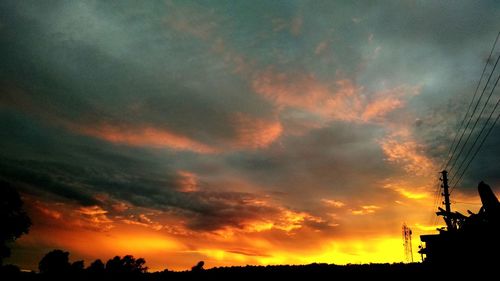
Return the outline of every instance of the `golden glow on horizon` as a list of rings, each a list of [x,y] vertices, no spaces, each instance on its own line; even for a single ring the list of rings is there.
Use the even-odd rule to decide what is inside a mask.
[[[248,253],[238,253],[216,249],[204,249],[197,251],[207,256],[213,262],[220,262],[234,264],[245,265],[246,263],[263,265],[292,264],[329,263],[339,264],[374,263],[399,262],[403,261],[403,253],[401,243],[401,238],[399,237],[385,237],[365,239],[355,239],[335,241],[325,241],[325,246],[315,251],[309,251],[306,253],[285,251],[281,251],[277,249],[269,249],[265,255],[257,255],[253,256]]]
[[[317,236],[315,246],[310,246],[307,241],[302,241],[293,234],[289,238],[297,241],[289,246],[277,244],[271,240],[272,229],[262,229],[255,233],[253,238],[244,238],[244,233],[238,232],[226,237],[222,235],[208,236],[201,234],[200,238],[176,236],[169,237],[160,231],[147,230],[143,227],[134,225],[120,225],[108,231],[102,232],[87,230],[59,230],[55,229],[45,230],[35,229],[33,236],[25,236],[18,242],[22,244],[41,243],[56,248],[60,248],[70,251],[73,259],[84,258],[88,264],[95,258],[106,260],[116,255],[122,255],[131,254],[137,257],[145,257],[148,266],[153,271],[167,268],[175,270],[184,270],[195,264],[199,260],[205,260],[207,267],[252,264],[256,265],[279,264],[334,263],[336,264],[400,262],[404,260],[400,236],[382,236],[372,235],[364,237],[346,237],[330,238],[323,236]],[[302,215],[293,215],[290,221],[297,222],[303,219]],[[295,227],[285,228],[273,231],[291,231]],[[253,227],[258,230],[258,225]]]
[[[399,221],[393,224],[391,232],[396,233],[393,237],[380,229],[389,227],[380,225],[384,217],[383,212],[388,208],[387,204],[373,199],[365,205],[354,205],[350,202],[331,199],[319,199],[317,204],[326,210],[325,216],[317,217],[305,212],[300,212],[285,208],[268,197],[245,199],[244,204],[269,208],[275,208],[276,212],[258,219],[242,221],[240,228],[228,227],[209,232],[195,232],[186,228],[174,217],[156,217],[149,211],[139,214],[130,207],[117,209],[125,213],[134,211],[134,217],[113,217],[105,210],[96,206],[76,207],[66,204],[55,204],[52,212],[47,212],[48,204],[38,202],[35,206],[41,216],[46,220],[69,227],[59,228],[33,229],[32,233],[20,239],[19,243],[50,245],[51,248],[60,248],[70,251],[74,258],[85,259],[87,264],[97,257],[106,260],[116,255],[132,254],[137,257],[144,257],[150,270],[162,270],[166,268],[174,270],[187,270],[199,260],[204,260],[209,267],[253,264],[257,265],[276,264],[301,264],[317,262],[342,264],[351,263],[362,263],[399,262],[403,261],[403,254]],[[410,208],[419,208],[432,205],[430,197],[405,194],[394,187],[399,186],[405,190],[420,190],[421,183],[408,180],[404,182],[392,181],[381,186],[381,190],[390,189],[398,191],[400,204],[393,203],[391,216],[400,217],[393,212],[407,213]],[[418,234],[433,233],[436,227],[422,223],[428,219],[428,213],[407,219],[414,232],[414,253],[417,260]],[[195,174],[184,171],[179,171],[189,180],[188,185],[196,185],[198,180]],[[325,225],[327,232],[307,226],[311,224]],[[361,224],[354,223],[359,220],[366,222]],[[342,233],[337,235],[337,229],[342,229]],[[332,221],[323,221],[328,217]]]
[[[345,199],[317,199],[317,205],[325,211],[323,216],[318,217],[306,212],[289,209],[267,196],[246,198],[241,202],[247,206],[267,208],[273,211],[260,217],[241,220],[238,227],[224,227],[214,231],[192,231],[177,217],[151,210],[138,210],[132,206],[116,208],[109,212],[98,206],[77,207],[68,203],[52,205],[52,210],[48,212],[49,204],[36,201],[35,208],[43,219],[67,227],[57,228],[34,229],[32,233],[22,238],[18,242],[36,245],[47,245],[51,248],[60,248],[70,251],[74,259],[85,259],[87,264],[97,257],[106,260],[114,256],[130,254],[145,258],[151,270],[183,270],[188,269],[200,260],[204,260],[207,267],[253,264],[257,265],[276,264],[303,264],[317,262],[342,264],[351,263],[403,262],[403,251],[400,233],[400,221],[393,222],[402,216],[414,231],[414,254],[417,261],[418,234],[434,232],[436,227],[422,223],[427,221],[429,213],[422,214],[408,211],[432,206],[431,198],[422,187],[427,178],[399,180],[389,179],[378,186],[381,191],[392,189],[395,201],[388,203],[374,197],[364,204],[355,204]],[[180,178],[191,192],[198,192],[196,188],[200,182],[199,175],[179,169]],[[120,216],[128,213],[134,216]],[[458,198],[464,197],[457,193]],[[111,206],[118,204],[113,201]]]
[[[154,236],[148,235],[138,236],[134,234],[132,235],[122,235],[117,237],[113,242],[116,248],[126,252],[126,251],[135,252],[141,251],[146,252],[169,251],[177,249],[181,246],[173,240],[170,240],[160,236]]]

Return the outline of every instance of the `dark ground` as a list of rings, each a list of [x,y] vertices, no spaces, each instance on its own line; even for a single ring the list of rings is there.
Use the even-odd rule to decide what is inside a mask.
[[[294,266],[285,265],[275,266],[254,266],[213,268],[196,272],[190,271],[178,272],[168,271],[149,273],[112,273],[106,272],[98,273],[82,272],[78,274],[45,274],[11,271],[4,269],[1,276],[1,280],[31,280],[35,281],[56,280],[131,280],[149,281],[166,280],[255,280],[259,279],[266,280],[357,280],[357,278],[369,278],[373,280],[391,280],[396,279],[405,280],[433,280],[437,277],[454,277],[462,279],[466,276],[484,277],[489,272],[493,273],[495,268],[481,268],[449,265],[436,267],[428,264],[416,263],[407,264],[399,263],[397,264],[379,264],[345,265],[317,264]]]

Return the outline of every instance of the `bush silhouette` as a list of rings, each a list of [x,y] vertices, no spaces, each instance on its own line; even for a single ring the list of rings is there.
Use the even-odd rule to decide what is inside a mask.
[[[69,252],[65,252],[57,249],[52,251],[48,253],[43,257],[39,263],[39,269],[40,273],[52,274],[56,274],[69,273],[71,266],[69,262]]]
[[[76,261],[71,264],[71,271],[72,273],[81,274],[84,270],[84,261],[82,260],[78,261]]]
[[[22,208],[23,204],[19,194],[8,182],[0,181],[0,220],[1,224],[0,229],[0,265],[2,262],[3,258],[10,256],[10,250],[6,243],[12,242],[23,234],[28,233],[31,222],[30,218],[27,215]]]
[[[191,270],[193,272],[200,272],[204,270],[203,265],[204,267],[204,261],[200,261],[196,264],[198,265],[193,266]]]
[[[116,256],[112,259],[108,260],[106,264],[106,271],[114,273],[141,273],[146,272],[148,268],[143,265],[147,262],[142,258],[135,259],[132,255],[127,255],[122,258],[120,256]]]
[[[86,270],[91,273],[95,273],[95,274],[104,272],[105,268],[105,266],[103,262],[99,259],[96,260],[90,264],[90,265]]]

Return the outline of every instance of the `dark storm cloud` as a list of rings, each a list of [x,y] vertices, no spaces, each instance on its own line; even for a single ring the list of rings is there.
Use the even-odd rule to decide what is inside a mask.
[[[1,120],[2,127],[6,128],[13,123],[18,125],[8,132],[4,130],[1,134],[4,146],[0,149],[4,157],[0,159],[0,177],[12,183],[25,192],[53,202],[69,200],[86,207],[96,205],[108,209],[107,203],[98,198],[98,194],[108,194],[114,201],[127,203],[137,207],[151,208],[170,212],[187,220],[187,226],[195,230],[216,230],[227,226],[240,227],[244,221],[276,213],[277,209],[270,207],[253,205],[250,201],[260,197],[248,193],[225,191],[205,191],[186,193],[179,191],[179,177],[175,172],[173,164],[173,155],[166,152],[161,157],[145,149],[116,148],[106,143],[75,136],[53,128],[41,128],[39,123],[28,122],[25,118],[13,116],[4,113]]]
[[[393,80],[422,83],[421,94],[409,102],[407,113],[411,113],[421,121],[421,125],[412,128],[416,138],[427,147],[426,154],[441,164],[446,158],[446,154],[456,133],[458,125],[462,120],[477,83],[490,48],[498,31],[500,12],[498,3],[490,1],[479,3],[467,1],[459,1],[450,6],[447,2],[433,3],[422,1],[390,2],[382,8],[375,7],[361,17],[367,24],[372,26],[373,43],[381,46],[379,57],[364,71],[360,81],[366,83],[377,77],[377,73],[382,73]],[[483,149],[489,152],[480,153],[464,177],[463,191],[469,192],[468,187],[474,193],[478,180],[488,178],[495,182],[497,178],[492,171],[496,169],[494,164],[497,152],[490,146]],[[496,133],[492,134],[487,143],[494,143]]]
[[[292,205],[300,205],[307,208],[316,208],[320,198],[334,198],[361,202],[383,196],[377,186],[381,188],[381,182],[392,174],[404,171],[389,164],[384,159],[384,154],[376,142],[384,135],[384,129],[366,125],[348,125],[337,121],[327,128],[317,129],[310,132],[307,137],[290,137],[278,147],[254,153],[241,153],[230,156],[228,160],[232,167],[236,166],[243,170],[241,177],[247,176],[254,181],[268,187],[273,191],[284,192],[288,202]],[[311,196],[304,196],[304,188],[312,192]]]
[[[46,10],[36,5],[32,6],[23,3],[5,2],[5,15],[3,19],[1,56],[5,64],[1,71],[3,83],[8,83],[25,97],[12,97],[11,105],[22,98],[39,108],[17,108],[32,114],[44,114],[48,121],[62,120],[84,126],[105,122],[117,127],[152,126],[169,130],[209,143],[228,142],[235,138],[235,126],[228,126],[236,111],[266,118],[271,117],[270,107],[258,102],[260,98],[251,94],[241,94],[250,91],[227,67],[217,68],[217,59],[211,57],[210,48],[203,49],[194,57],[183,48],[175,51],[171,50],[174,39],[168,35],[161,17],[146,20],[146,23],[136,21],[138,16],[131,13],[124,17],[110,16],[107,23],[92,23],[85,31],[80,28],[85,16],[66,23],[67,18],[79,13],[81,9],[99,9],[90,3],[59,4],[55,10]],[[126,45],[120,46],[127,50],[123,54],[116,48],[109,49],[115,39],[125,40],[129,44],[138,44],[143,40],[150,41],[153,34],[159,34],[155,40],[157,49],[143,54],[144,49]],[[123,28],[120,24],[130,25],[148,31],[129,29],[127,34],[115,34],[116,28]],[[175,44],[186,44],[194,48],[193,43],[176,41]],[[240,94],[238,99],[227,98],[236,93]],[[228,80],[223,83],[213,83],[213,81]],[[7,94],[13,96],[19,93]]]
[[[54,165],[50,166],[46,163],[28,162],[18,161],[10,159],[1,159],[0,161],[1,175],[7,180],[16,186],[20,184],[29,185],[30,190],[33,186],[38,193],[48,192],[48,193],[62,197],[66,199],[74,200],[83,205],[95,205],[98,201],[94,199],[90,192],[87,190],[83,189],[79,182],[75,182],[72,178],[67,177],[66,166],[60,167],[62,166]]]
[[[158,175],[152,174],[141,175],[135,171],[120,169],[109,167],[91,168],[62,163],[46,161],[22,161],[4,158],[0,160],[1,177],[15,185],[25,192],[56,202],[63,200],[69,200],[85,206],[100,206],[107,208],[106,203],[98,199],[98,194],[108,194],[115,202],[124,202],[136,207],[150,208],[166,211],[181,217],[187,221],[187,227],[196,230],[215,230],[225,227],[241,227],[246,220],[259,219],[263,216],[276,214],[278,210],[272,207],[253,205],[251,201],[259,198],[252,194],[237,192],[202,191],[186,193],[177,191],[176,177],[164,175],[161,180]]]

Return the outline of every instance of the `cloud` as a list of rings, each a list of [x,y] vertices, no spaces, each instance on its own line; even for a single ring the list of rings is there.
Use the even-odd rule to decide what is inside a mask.
[[[217,21],[216,17],[201,6],[191,5],[176,5],[171,2],[167,1],[166,5],[169,10],[165,18],[165,22],[168,27],[172,28],[181,33],[186,33],[203,40],[207,40],[213,35],[214,31],[217,27]]]
[[[354,86],[349,80],[340,80],[336,82],[337,89],[331,90],[328,86],[321,83],[312,75],[290,74],[276,72],[271,69],[268,69],[260,74],[252,81],[253,90],[282,109],[289,107],[304,110],[310,114],[314,114],[327,119],[335,119],[349,121],[357,118],[357,113],[361,107],[361,102],[358,96],[359,89]]]
[[[163,225],[155,221],[154,221],[144,214],[140,214],[136,215],[133,214],[128,217],[129,218],[123,219],[120,221],[126,224],[135,225],[136,225],[144,227],[154,229],[152,230],[158,231],[162,230],[164,227]]]
[[[94,205],[98,203],[89,190],[86,190],[85,185],[80,182],[75,181],[68,177],[68,173],[71,173],[70,168],[52,163],[52,165],[47,165],[37,161],[28,161],[5,159],[0,159],[1,175],[4,179],[10,182],[15,186],[26,186],[27,189],[33,189],[38,193],[47,193],[79,202],[85,206]]]
[[[365,215],[372,214],[376,212],[376,210],[380,209],[380,207],[375,205],[367,205],[365,206],[361,206],[361,208],[357,209],[351,211],[353,215]]]
[[[430,187],[423,185],[425,186],[418,186],[410,185],[404,181],[397,181],[393,182],[387,182],[384,186],[384,188],[388,188],[393,190],[399,193],[406,198],[415,200],[428,199],[431,195],[429,192]]]
[[[387,156],[387,160],[396,164],[401,164],[407,173],[412,173],[418,175],[425,176],[432,175],[436,170],[436,166],[433,160],[425,154],[425,148],[423,145],[418,143],[405,134],[399,135],[397,133],[379,141],[384,152]]]
[[[337,208],[341,208],[345,206],[346,204],[344,202],[336,200],[330,199],[321,199],[321,200],[325,205],[330,206]]]
[[[113,221],[107,217],[108,211],[105,210],[98,206],[88,206],[86,207],[81,207],[76,209],[76,213],[81,214],[81,219],[85,226],[94,229],[101,231],[107,231],[113,227],[112,223]]]
[[[40,213],[52,219],[57,220],[61,219],[63,215],[61,212],[54,210],[50,208],[44,204],[39,202],[34,202],[33,205],[33,207],[37,209]]]
[[[91,126],[71,126],[71,129],[80,134],[86,135],[102,139],[111,143],[135,146],[157,148],[166,148],[183,151],[190,151],[205,154],[217,153],[231,150],[232,149],[259,149],[267,147],[274,142],[281,136],[283,129],[281,124],[277,121],[271,121],[261,118],[254,118],[242,113],[235,113],[231,123],[234,128],[235,134],[234,138],[228,138],[217,143],[217,147],[210,146],[183,135],[164,129],[147,126],[133,128],[133,125],[122,125],[118,126],[109,124],[95,124]],[[229,147],[224,148],[222,142],[229,142]]]
[[[295,36],[299,36],[301,33],[303,26],[303,22],[304,20],[302,16],[297,16],[287,20],[289,19],[280,18],[276,18],[272,20],[273,32],[280,32],[284,30],[287,30],[291,35]]]
[[[382,118],[391,112],[397,109],[402,108],[406,105],[406,100],[419,94],[420,92],[419,87],[398,86],[394,88],[380,91],[373,94],[372,101],[367,103],[361,115],[361,118],[366,121],[375,120],[378,118]]]
[[[235,142],[236,146],[239,147],[257,149],[267,147],[278,139],[282,134],[283,128],[280,122],[276,121],[270,121],[259,118],[253,118],[241,113],[236,113],[233,120],[237,136]]]
[[[319,55],[324,52],[327,48],[328,47],[328,43],[325,41],[323,41],[319,43],[318,44],[315,49],[314,53],[317,55]]]
[[[95,137],[114,143],[135,146],[146,146],[156,148],[170,148],[176,150],[187,150],[202,153],[213,153],[217,150],[206,145],[184,136],[165,130],[157,129],[152,127],[132,128],[129,126],[115,126],[108,124],[95,124],[91,126],[81,127],[76,129],[78,133]]]
[[[355,85],[351,80],[345,79],[335,81],[335,85],[329,85],[321,82],[311,74],[290,74],[277,72],[270,68],[256,76],[252,83],[254,91],[273,103],[281,109],[288,108],[299,109],[318,116],[327,121],[336,120],[348,122],[367,122],[376,123],[381,121],[390,113],[405,106],[407,100],[420,93],[419,88],[404,85],[373,92],[369,92],[361,86]]]
[[[303,24],[303,17],[301,17],[299,16],[292,19],[292,21],[290,25],[290,31],[292,35],[297,36],[301,33],[302,28]]]
[[[182,170],[177,172],[179,176],[179,178],[177,182],[181,192],[193,192],[198,191],[199,188],[198,183],[198,177],[193,173],[186,171],[182,171]]]

